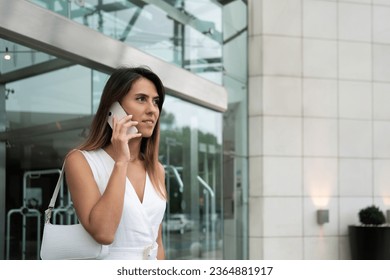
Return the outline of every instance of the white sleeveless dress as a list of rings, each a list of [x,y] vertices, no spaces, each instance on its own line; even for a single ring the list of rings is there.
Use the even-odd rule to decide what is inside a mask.
[[[166,207],[166,201],[159,196],[152,184],[147,173],[143,201],[140,201],[129,179],[126,179],[126,187],[124,201],[124,207],[120,223],[115,236],[114,242],[108,246],[109,254],[102,259],[132,260],[151,259],[156,259],[158,246],[156,241],[160,224],[162,222]],[[95,180],[99,188],[101,194],[104,192],[113,169],[114,165],[114,160],[102,149],[92,151],[81,151],[90,165]]]

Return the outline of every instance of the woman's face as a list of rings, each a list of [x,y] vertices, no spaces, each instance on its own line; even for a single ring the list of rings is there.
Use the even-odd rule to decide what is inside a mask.
[[[159,106],[159,98],[156,87],[154,85],[151,81],[145,78],[141,78],[134,82],[130,90],[120,102],[126,113],[133,116],[132,120],[138,121],[137,129],[142,135],[142,137],[151,137],[160,114],[158,104]]]

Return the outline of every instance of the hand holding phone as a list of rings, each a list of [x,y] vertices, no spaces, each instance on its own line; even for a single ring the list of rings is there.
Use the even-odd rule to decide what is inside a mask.
[[[127,116],[127,114],[119,103],[120,102],[114,102],[110,108],[109,111],[107,121],[112,129],[113,127],[113,123],[112,119],[114,115],[116,116],[117,120],[121,120],[123,118]],[[131,126],[130,128],[129,126],[127,133],[130,134],[135,134],[139,131],[138,130],[135,126]]]

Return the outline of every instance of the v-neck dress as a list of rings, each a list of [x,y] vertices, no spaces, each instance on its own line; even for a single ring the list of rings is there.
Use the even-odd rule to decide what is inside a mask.
[[[146,174],[145,188],[142,203],[128,177],[126,180],[126,186],[124,198],[124,206],[121,220],[115,235],[114,242],[108,246],[109,253],[104,259],[156,259],[158,246],[156,241],[160,224],[162,222],[166,207],[166,201],[158,195],[150,180],[148,174]],[[103,194],[105,190],[114,166],[114,161],[102,148],[94,151],[81,151],[89,164],[98,187],[101,194]]]

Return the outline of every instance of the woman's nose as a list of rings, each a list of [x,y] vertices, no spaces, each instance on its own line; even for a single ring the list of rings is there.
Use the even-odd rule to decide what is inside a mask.
[[[150,113],[156,113],[158,110],[158,108],[154,102],[154,101],[150,102],[148,104],[147,112]]]

